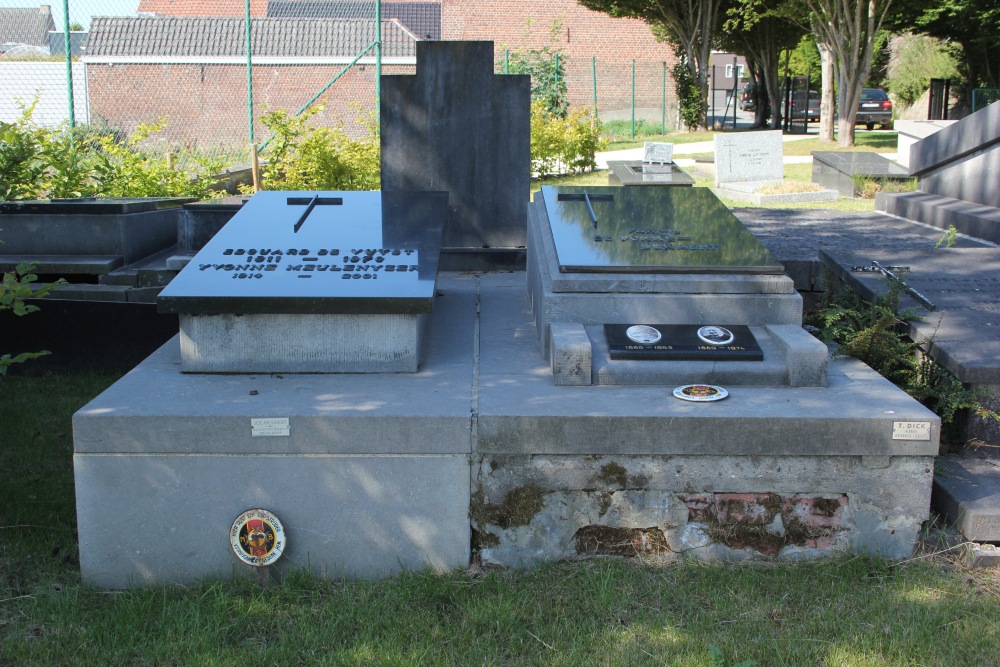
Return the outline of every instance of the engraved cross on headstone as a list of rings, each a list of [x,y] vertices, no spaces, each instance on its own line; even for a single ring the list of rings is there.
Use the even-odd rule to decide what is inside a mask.
[[[293,233],[297,233],[301,228],[315,206],[320,205],[343,205],[343,199],[339,197],[321,197],[317,195],[310,197],[288,197],[286,202],[288,206],[299,205],[297,206],[305,205],[306,209],[293,227]]]
[[[559,194],[556,201],[584,201],[587,207],[588,212],[592,220],[593,226],[596,230],[598,226],[598,221],[592,205],[592,201],[614,201],[614,195],[608,194],[596,194],[592,195],[586,192],[578,194]]]

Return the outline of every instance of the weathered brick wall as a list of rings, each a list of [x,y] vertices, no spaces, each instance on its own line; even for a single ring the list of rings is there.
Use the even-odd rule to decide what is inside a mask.
[[[102,65],[93,64],[88,67],[91,118],[94,123],[103,122],[128,134],[139,124],[164,116],[168,126],[160,135],[163,139],[188,149],[197,148],[214,152],[248,145],[247,96],[246,68],[239,65],[156,64]],[[335,76],[343,66],[258,66],[253,68],[255,118],[259,118],[266,108],[287,110],[293,114]],[[341,125],[352,137],[361,134],[364,128],[355,122],[356,117],[375,110],[375,68],[369,65],[354,67],[316,101],[326,107],[313,118],[316,124],[330,127]],[[413,66],[386,66],[383,71],[388,74],[405,74],[414,72]],[[257,121],[254,138],[259,142],[268,136],[268,130]]]

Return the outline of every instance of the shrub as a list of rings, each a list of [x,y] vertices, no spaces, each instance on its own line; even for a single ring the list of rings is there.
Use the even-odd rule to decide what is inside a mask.
[[[574,173],[590,170],[596,167],[595,153],[604,147],[606,142],[600,136],[601,123],[591,113],[590,109],[584,107],[570,112],[564,119],[549,111],[542,101],[534,101],[531,108],[531,151],[533,176],[540,178],[567,172]]]
[[[22,116],[13,123],[0,122],[0,201],[7,201],[37,198],[41,191],[40,179],[45,170],[45,162],[41,159],[44,149],[44,131],[32,124],[31,119],[37,100],[29,106],[21,108]]]
[[[340,128],[327,128],[311,126],[307,121],[324,107],[312,107],[299,116],[289,116],[285,110],[271,110],[262,117],[262,123],[275,134],[268,144],[267,163],[262,168],[262,184],[269,189],[298,190],[310,189],[325,190],[377,190],[380,186],[380,147],[374,118],[367,119],[368,133],[360,139],[352,139]]]
[[[42,298],[64,283],[62,279],[32,291],[31,284],[37,280],[37,276],[31,272],[36,264],[30,263],[23,263],[16,266],[15,271],[3,273],[0,283],[0,311],[11,310],[16,316],[22,316],[39,310],[37,306],[26,304],[25,300],[31,298]],[[39,352],[28,352],[15,355],[8,353],[0,355],[0,376],[6,375],[9,366],[15,363],[20,363],[49,354],[49,352],[44,350]]]

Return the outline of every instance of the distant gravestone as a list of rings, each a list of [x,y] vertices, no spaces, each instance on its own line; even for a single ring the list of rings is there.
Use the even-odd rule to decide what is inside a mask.
[[[383,191],[448,191],[449,209],[442,246],[452,248],[508,248],[525,246],[530,178],[530,76],[494,74],[493,42],[417,42],[417,75],[382,76],[381,103],[381,181]]]
[[[762,185],[784,180],[783,161],[782,132],[778,130],[768,131],[733,133],[716,133],[715,138],[715,158],[716,176],[715,183],[716,187],[734,184],[753,184]]]
[[[668,164],[672,163],[673,144],[664,142],[647,142],[644,142],[644,153],[643,162],[649,164]]]

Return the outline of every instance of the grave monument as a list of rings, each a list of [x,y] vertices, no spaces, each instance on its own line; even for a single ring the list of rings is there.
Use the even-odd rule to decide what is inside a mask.
[[[812,191],[772,193],[767,191],[784,183],[784,172],[782,132],[778,130],[715,134],[715,191],[720,197],[757,204],[804,202],[834,200],[838,198],[838,191],[830,189],[817,189]]]
[[[381,215],[356,213],[353,193],[262,193],[247,205],[163,295],[163,307],[207,323],[205,332],[190,330],[166,345],[73,417],[81,569],[86,583],[107,587],[190,582],[265,565],[279,572],[298,567],[345,579],[388,576],[409,568],[453,569],[467,566],[475,548],[483,562],[528,567],[541,560],[607,554],[724,559],[813,557],[843,550],[908,555],[927,511],[940,422],[934,415],[858,361],[828,358],[824,347],[801,330],[801,301],[778,263],[708,191],[694,188],[544,188],[528,208],[526,187],[511,208],[529,213],[530,223],[507,237],[527,241],[526,271],[493,271],[481,223],[495,198],[471,198],[476,215],[457,216],[451,189],[443,241],[436,239],[442,196],[399,188],[357,200],[381,202]],[[457,56],[488,51],[441,43],[424,47],[439,65],[492,76],[490,67]],[[465,237],[465,263],[478,256],[479,270],[442,271],[433,257]],[[504,112],[527,132],[527,89]],[[365,346],[401,314],[410,319],[373,351]],[[410,91],[426,99],[446,72],[415,80]],[[447,112],[464,118],[487,118],[480,99]],[[416,368],[381,364],[394,349]],[[406,116],[383,114],[384,122],[407,124]],[[384,136],[402,136],[403,127],[383,127]],[[456,146],[435,144],[425,150],[454,151]],[[448,127],[451,115],[428,123]],[[529,161],[510,167],[528,173]]]
[[[609,185],[628,185],[693,186],[694,180],[672,161],[673,144],[664,142],[648,142],[644,143],[643,159],[639,161],[632,160],[608,162],[609,176]]]

